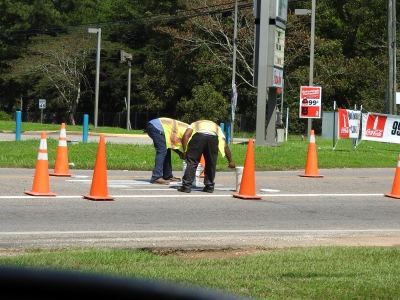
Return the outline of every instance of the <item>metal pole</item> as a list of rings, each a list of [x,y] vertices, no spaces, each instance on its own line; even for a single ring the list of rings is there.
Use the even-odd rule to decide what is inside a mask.
[[[128,73],[127,90],[127,126],[127,130],[129,130],[131,129],[130,120],[130,107],[131,83],[131,61],[128,61]]]
[[[269,146],[277,145],[275,138],[276,134],[276,121],[275,123],[276,115],[276,108],[277,88],[273,87],[269,87],[268,91],[267,114],[267,123],[268,125],[266,129],[266,145],[271,145]]]
[[[392,36],[393,38],[392,30],[393,26],[392,25],[392,15],[393,17],[392,10],[392,6],[393,2],[392,0],[388,0],[387,13],[387,20],[388,42],[388,75],[387,94],[386,92],[387,100],[387,112],[388,114],[392,114],[392,108],[393,86],[392,88],[393,81],[392,74],[393,74],[392,67],[393,69],[392,56]]]
[[[21,115],[22,115],[21,111],[16,111],[16,134],[15,139],[16,141],[20,141],[21,139],[21,118],[22,120]]]
[[[258,41],[259,45],[258,54],[259,54],[258,61],[258,74],[256,74],[257,82],[257,106],[256,129],[256,136],[255,145],[261,145],[265,146],[266,134],[266,116],[267,82],[267,58],[269,39],[268,31],[269,25],[269,1],[264,1],[258,0],[260,15],[259,31],[255,30],[255,41]]]
[[[281,108],[280,111],[283,117],[283,109],[284,93],[284,79],[282,79],[282,83],[281,94],[281,106],[280,104]]]
[[[101,28],[97,28],[97,46],[96,65],[96,72],[95,91],[95,100],[94,119],[94,129],[97,129],[98,125],[98,111],[99,91],[99,77],[100,67],[100,63],[101,35]]]
[[[335,150],[335,133],[336,119],[335,121],[336,113],[336,101],[334,101],[333,108],[333,131],[332,135],[333,145],[332,150]]]
[[[393,111],[393,115],[397,115],[396,102],[396,91],[397,93],[396,86],[396,79],[397,75],[396,64],[396,18],[396,0],[393,0],[392,17],[392,27],[393,25],[392,34],[392,39],[393,63],[393,105],[392,107]]]
[[[313,78],[314,58],[314,49],[315,29],[315,18],[316,0],[312,0],[311,15],[311,31],[310,52],[310,60],[309,81],[309,86],[313,86]],[[308,118],[307,135],[309,140],[310,136],[310,133],[312,129],[312,118]]]
[[[288,131],[289,117],[289,108],[287,108],[286,121],[286,142],[288,139]]]
[[[235,111],[236,103],[234,103],[235,99],[234,100],[235,94],[234,89],[236,82],[235,84],[236,66],[236,60],[237,42],[236,44],[237,38],[237,24],[238,4],[238,0],[235,0],[234,22],[234,26],[233,47],[233,56],[232,77],[232,95],[231,102],[232,100],[231,107],[231,114],[230,139],[230,143],[233,144],[234,119],[234,115]],[[236,92],[237,94],[237,90],[236,88]]]
[[[84,114],[83,119],[83,134],[82,139],[83,143],[87,143],[88,141],[88,128],[89,118],[88,114]]]

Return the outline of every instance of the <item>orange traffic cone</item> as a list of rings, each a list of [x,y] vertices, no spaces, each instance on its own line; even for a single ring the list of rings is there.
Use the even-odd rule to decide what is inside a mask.
[[[239,194],[233,194],[233,197],[245,199],[261,199],[262,197],[255,194],[255,182],[254,159],[254,151],[253,140],[249,138],[248,146],[245,159],[243,172],[242,179],[240,187]]]
[[[84,194],[83,197],[87,199],[94,200],[114,200],[114,198],[109,196],[108,195],[107,177],[106,162],[104,136],[100,136],[100,138],[96,160],[92,181],[91,190],[89,195]]]
[[[206,177],[205,176],[204,170],[205,168],[205,161],[203,153],[200,160],[200,163],[203,168],[203,171],[201,173],[199,177],[202,178]]]
[[[312,177],[319,178],[323,177],[323,175],[319,175],[318,172],[317,154],[315,140],[314,130],[311,130],[307,157],[305,173],[298,176],[305,177]]]
[[[399,153],[398,161],[395,173],[394,181],[393,182],[391,194],[384,194],[384,196],[389,197],[400,199],[400,155]]]
[[[54,172],[49,174],[51,176],[60,176],[69,177],[73,176],[73,175],[69,173],[68,154],[67,145],[66,132],[66,128],[65,123],[62,123],[61,126],[60,134],[57,151],[56,155],[56,159],[55,163]]]
[[[47,146],[46,133],[42,131],[36,166],[34,178],[32,187],[32,191],[25,191],[25,194],[36,196],[56,196],[55,193],[50,192],[50,188],[48,168],[48,157]]]

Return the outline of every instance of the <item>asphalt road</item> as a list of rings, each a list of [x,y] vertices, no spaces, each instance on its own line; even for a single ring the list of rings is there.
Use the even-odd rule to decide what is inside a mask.
[[[200,188],[194,188],[191,194],[179,193],[176,189],[177,185],[163,186],[149,184],[150,172],[126,171],[107,171],[108,193],[115,201],[93,201],[82,198],[82,194],[91,194],[93,170],[70,170],[74,177],[49,177],[51,192],[56,193],[57,197],[28,196],[23,191],[32,189],[34,169],[0,169],[0,249],[21,248],[86,246],[120,248],[208,248],[239,248],[256,247],[271,248],[322,245],[400,245],[400,200],[383,196],[391,192],[395,171],[394,169],[344,169],[318,170],[324,178],[307,178],[297,176],[305,170],[281,172],[255,172],[255,193],[263,197],[259,200],[246,200],[233,197],[235,190],[235,172],[217,173],[216,180],[217,185],[214,194],[203,193]],[[175,172],[175,176],[182,176],[181,172]]]

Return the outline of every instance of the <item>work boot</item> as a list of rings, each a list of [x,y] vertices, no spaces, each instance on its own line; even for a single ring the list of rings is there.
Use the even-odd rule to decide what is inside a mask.
[[[182,186],[181,186],[176,189],[180,192],[189,193],[191,193],[191,189],[186,188]]]
[[[167,181],[172,182],[180,182],[181,180],[181,179],[176,177],[173,177],[166,179]]]
[[[205,186],[203,189],[203,192],[212,193],[214,192],[214,188],[209,186]]]
[[[158,179],[151,183],[156,184],[168,185],[171,183],[167,180],[162,179],[164,178],[158,178]]]

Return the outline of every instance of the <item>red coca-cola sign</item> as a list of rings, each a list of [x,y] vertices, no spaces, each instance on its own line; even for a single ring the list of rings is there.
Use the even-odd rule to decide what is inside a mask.
[[[377,115],[369,114],[368,117],[366,124],[365,131],[365,136],[369,137],[382,138],[383,136],[384,131],[387,118],[387,116],[381,115]]]

